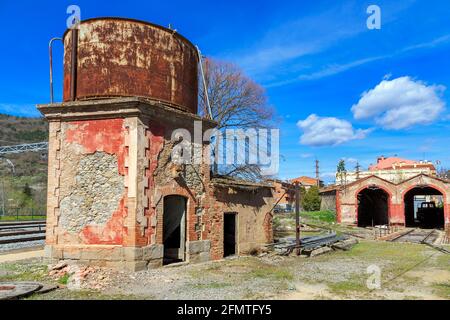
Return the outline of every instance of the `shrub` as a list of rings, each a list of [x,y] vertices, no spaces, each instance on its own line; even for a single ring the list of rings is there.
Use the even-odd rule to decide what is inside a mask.
[[[301,203],[302,201],[302,208],[306,211],[316,211],[320,210],[321,199],[319,193],[319,188],[316,186],[312,186],[312,187],[308,189],[302,198]]]

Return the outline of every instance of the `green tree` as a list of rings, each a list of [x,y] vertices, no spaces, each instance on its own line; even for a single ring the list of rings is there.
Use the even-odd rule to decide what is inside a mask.
[[[29,185],[27,182],[23,188],[22,193],[27,197],[32,197],[32,190]]]
[[[346,170],[345,166],[345,162],[344,160],[340,160],[337,166],[337,176],[340,180],[341,184],[344,184],[344,182],[346,175],[347,170]]]
[[[28,183],[26,183],[22,190],[21,194],[19,198],[19,206],[20,208],[31,207],[33,203],[33,199],[32,190]]]
[[[308,211],[316,211],[320,210],[321,198],[320,199],[319,188],[316,186],[312,186],[312,187],[308,189],[302,198],[302,202],[301,200],[303,210]]]

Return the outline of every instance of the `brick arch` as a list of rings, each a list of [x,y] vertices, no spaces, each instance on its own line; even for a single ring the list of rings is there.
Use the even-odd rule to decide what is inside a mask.
[[[384,186],[371,182],[372,183],[367,183],[362,186],[355,191],[354,195],[354,199],[356,206],[356,214],[355,219],[357,226],[358,224],[359,213],[358,198],[358,194],[362,192],[363,190],[368,189],[371,187],[376,187],[382,190],[388,195],[387,208],[388,223],[390,223],[391,219],[392,207],[392,191],[387,188]]]
[[[433,189],[441,193],[444,199],[444,203],[445,203],[447,198],[446,195],[446,191],[434,184],[427,184],[429,183],[422,185],[424,186]],[[419,187],[416,185],[411,185],[401,193],[401,198],[404,203],[404,198],[408,192]]]
[[[171,186],[166,186],[158,188],[158,196],[159,200],[156,207],[157,223],[156,242],[159,244],[163,244],[163,226],[164,198],[168,196],[181,196],[186,198],[186,228],[187,226],[186,235],[186,241],[193,241],[197,240],[197,235],[195,231],[195,212],[196,204],[195,197],[189,192],[186,189],[179,186],[175,187]]]
[[[443,200],[445,226],[447,229],[450,222],[450,205],[448,202],[449,198],[448,195],[448,191],[447,191],[437,184],[435,183],[426,183],[422,185],[424,186],[433,189],[441,193]],[[405,220],[406,218],[405,205],[405,197],[409,191],[413,190],[413,189],[417,188],[417,184],[412,183],[415,179],[411,179],[413,180],[403,182],[402,184],[406,184],[408,182],[411,184],[405,189],[401,192],[401,209],[403,213],[404,217]]]

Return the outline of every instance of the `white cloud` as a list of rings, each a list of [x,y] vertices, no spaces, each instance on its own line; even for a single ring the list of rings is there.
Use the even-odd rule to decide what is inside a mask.
[[[342,65],[336,64],[328,65],[325,69],[309,74],[302,75],[298,77],[298,80],[314,80],[319,79],[337,74],[348,70],[358,66],[384,58],[384,56],[379,56],[375,57],[371,57],[350,62],[346,64],[340,64]]]
[[[357,159],[353,158],[347,158],[345,157],[340,159],[344,160],[346,163],[351,163],[355,164],[359,161]]]
[[[293,63],[304,56],[317,54],[326,50],[342,41],[368,31],[357,16],[349,15],[348,12],[358,12],[359,7],[353,4],[338,4],[328,7],[326,11],[318,12],[313,15],[302,16],[287,20],[280,24],[274,22],[275,27],[270,28],[263,34],[255,38],[258,40],[252,45],[248,45],[246,50],[239,52],[235,52],[231,55],[220,57],[226,60],[234,61],[253,77],[260,81],[267,80],[268,75],[272,75],[275,80],[283,76],[283,72],[292,73]],[[347,19],[342,19],[343,15],[348,15]],[[298,69],[293,72],[297,73]]]
[[[351,140],[362,139],[366,137],[366,136],[371,130],[354,129],[351,123],[345,120],[332,117],[320,117],[314,114],[312,114],[304,120],[299,121],[297,125],[303,132],[300,141],[303,145],[317,146],[338,145]]]
[[[432,85],[428,86],[424,83],[406,76],[391,80],[383,80],[374,88],[363,93],[361,98],[358,103],[352,106],[352,111],[355,119],[369,119],[374,118],[376,123],[386,129],[392,129],[396,130],[410,127],[419,124],[425,124],[432,123],[441,114],[445,107],[445,103],[440,97],[441,93],[445,90],[445,87],[440,85]]]
[[[304,153],[299,156],[304,159],[313,157],[314,155],[310,153]]]
[[[306,74],[302,74],[293,78],[280,81],[272,81],[265,85],[266,88],[283,86],[302,81],[317,80],[335,75],[372,62],[392,58],[415,50],[435,47],[441,44],[444,44],[450,41],[450,34],[449,34],[427,42],[406,47],[389,54],[368,57],[341,64],[328,64],[322,69]],[[391,76],[391,74],[387,74],[385,80],[388,80]]]

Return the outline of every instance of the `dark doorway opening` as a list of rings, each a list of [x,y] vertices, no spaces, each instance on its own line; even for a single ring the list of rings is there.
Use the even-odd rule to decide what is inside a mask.
[[[389,195],[382,189],[377,187],[371,187],[363,190],[359,193],[357,197],[358,203],[358,227],[364,227],[380,225],[386,225],[389,223],[388,212]]]
[[[163,227],[163,236],[164,252],[163,263],[164,265],[184,261],[185,259],[186,231],[186,198],[181,196],[172,195],[164,197]]]
[[[224,257],[235,255],[237,250],[236,249],[236,218],[237,214],[235,213],[225,213],[224,216]]]
[[[435,229],[444,228],[444,220],[443,197],[442,193],[431,187],[425,186],[423,187],[417,187],[410,190],[404,195],[405,219],[405,225],[408,227],[417,227],[427,229]]]

